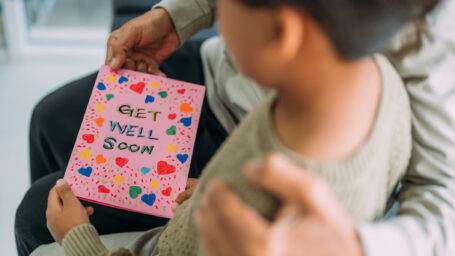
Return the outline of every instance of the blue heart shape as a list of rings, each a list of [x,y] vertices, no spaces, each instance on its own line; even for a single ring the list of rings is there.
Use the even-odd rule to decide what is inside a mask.
[[[124,76],[121,76],[118,81],[119,83],[120,84],[124,82],[127,82],[128,80],[128,78]]]
[[[192,117],[184,117],[186,118],[181,118],[180,121],[185,127],[187,127],[191,125],[192,121]]]
[[[88,167],[86,168],[81,168],[77,171],[82,175],[87,177],[91,177],[90,176],[92,172],[92,167]]]
[[[149,95],[147,95],[145,101],[146,105],[148,103],[152,103],[156,100],[155,99],[153,96]]]
[[[145,175],[149,172],[150,172],[151,169],[147,167],[142,167],[141,170],[141,172]]]
[[[145,194],[141,196],[141,200],[145,203],[150,206],[154,206],[153,205],[156,199],[156,195],[153,193],[151,194]]]
[[[100,82],[99,82],[97,86],[97,90],[98,89],[102,91],[106,90],[106,87],[104,83]]]
[[[176,156],[179,161],[183,164],[187,161],[188,157],[188,154],[177,154],[177,156]]]

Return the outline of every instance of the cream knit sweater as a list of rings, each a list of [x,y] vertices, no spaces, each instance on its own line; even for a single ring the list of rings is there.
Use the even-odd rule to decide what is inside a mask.
[[[145,232],[143,237],[137,237],[138,241],[150,241],[139,243],[148,245],[132,250],[143,255],[159,255],[163,256],[174,255],[202,255],[196,227],[193,219],[193,215],[198,206],[200,197],[204,191],[208,181],[215,177],[224,181],[247,203],[267,219],[272,219],[277,211],[279,202],[276,198],[252,185],[243,177],[242,166],[251,158],[263,158],[270,152],[280,152],[307,170],[315,173],[327,182],[339,200],[355,220],[360,221],[378,220],[385,215],[387,204],[398,182],[403,176],[408,165],[411,152],[411,122],[409,100],[402,81],[394,69],[385,57],[377,55],[375,59],[382,73],[382,93],[379,107],[372,130],[363,145],[349,157],[341,161],[320,163],[312,161],[284,147],[277,138],[271,121],[271,109],[276,98],[273,94],[255,108],[234,131],[206,167],[192,197],[181,205],[165,229],[160,229],[158,234],[149,235]],[[82,225],[72,230],[64,239],[63,246],[67,255],[130,255],[128,251],[118,250],[109,252],[101,243],[94,228],[89,225]]]
[[[364,144],[352,155],[343,161],[327,163],[317,163],[303,157],[285,148],[276,137],[271,118],[271,109],[275,99],[273,95],[259,105],[251,112],[223,145],[204,170],[196,190],[190,199],[181,205],[173,218],[169,223],[159,240],[159,249],[160,255],[201,255],[196,227],[193,218],[193,213],[197,209],[200,197],[204,190],[208,181],[215,177],[226,182],[242,200],[251,206],[267,219],[272,219],[276,212],[279,203],[276,198],[252,185],[243,176],[242,167],[247,161],[253,158],[264,158],[269,152],[278,151],[287,156],[304,168],[317,174],[327,182],[339,200],[356,220],[375,220],[384,216],[387,208],[387,203],[397,183],[404,174],[409,162],[411,151],[411,125],[409,101],[402,81],[388,60],[378,54],[375,59],[382,73],[383,84],[380,105],[373,128]]]

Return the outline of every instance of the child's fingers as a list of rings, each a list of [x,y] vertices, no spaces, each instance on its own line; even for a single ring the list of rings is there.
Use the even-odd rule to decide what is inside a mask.
[[[193,193],[194,190],[193,189],[189,189],[187,190],[186,190],[178,195],[175,201],[179,204],[181,204],[185,201],[190,198]]]
[[[55,187],[57,192],[63,203],[63,205],[68,204],[72,205],[73,204],[80,204],[80,202],[76,197],[72,191],[70,186],[69,185],[65,180],[61,179],[60,178],[57,182]]]
[[[196,186],[198,183],[199,179],[195,178],[189,178],[186,185],[186,189],[190,189],[196,187]]]
[[[50,190],[48,197],[47,208],[47,212],[55,211],[60,209],[62,205],[61,201],[57,192],[55,186]]]
[[[194,190],[193,189],[189,189],[184,191],[178,195],[175,201],[172,205],[172,210],[175,212],[180,205],[185,201],[190,198]]]
[[[85,209],[87,213],[89,216],[93,214],[94,214],[94,208],[92,206],[88,206],[86,207],[85,208]]]

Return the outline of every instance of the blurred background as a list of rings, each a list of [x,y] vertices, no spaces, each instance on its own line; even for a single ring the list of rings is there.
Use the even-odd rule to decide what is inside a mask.
[[[43,96],[69,81],[80,77],[97,69],[104,62],[105,44],[113,23],[113,2],[109,0],[0,0],[0,146],[1,176],[0,187],[0,241],[1,255],[16,255],[14,236],[14,217],[16,209],[30,183],[28,160],[28,131],[29,121],[33,107]]]
[[[14,218],[17,207],[30,184],[28,148],[28,140],[29,122],[33,108],[45,95],[69,82],[83,77],[97,70],[104,62],[106,41],[111,31],[119,27],[127,21],[149,10],[158,0],[0,0],[0,164],[0,208],[0,241],[1,255],[16,255],[14,232]],[[197,38],[206,38],[216,33],[216,26],[193,36]]]

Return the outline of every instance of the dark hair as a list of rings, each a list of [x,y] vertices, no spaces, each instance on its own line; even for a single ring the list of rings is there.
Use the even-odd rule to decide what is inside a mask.
[[[415,19],[422,17],[439,3],[439,0],[237,0],[251,7],[259,7],[274,8],[282,6],[288,6],[297,8],[303,10],[315,19],[325,32],[332,42],[338,53],[343,57],[349,59],[354,59],[362,57],[378,52],[383,51],[391,39],[403,25]]]

